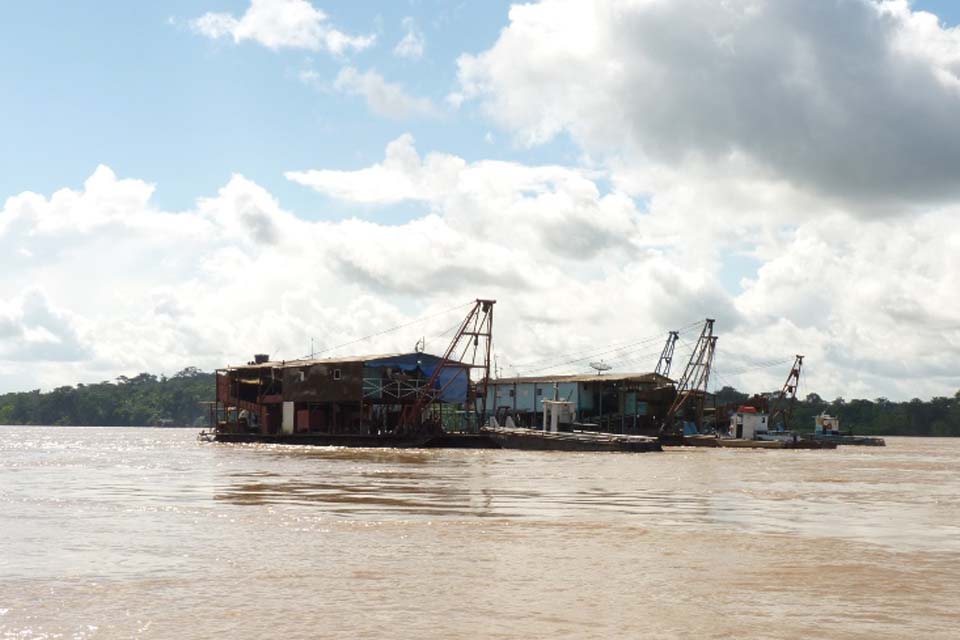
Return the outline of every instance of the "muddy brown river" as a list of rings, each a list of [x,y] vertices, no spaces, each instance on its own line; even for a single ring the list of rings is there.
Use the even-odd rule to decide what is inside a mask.
[[[621,454],[447,450],[366,450],[197,443],[193,429],[0,427],[0,638],[640,638],[960,638],[960,440],[889,438],[887,448],[842,447],[834,451],[678,449],[663,453]]]

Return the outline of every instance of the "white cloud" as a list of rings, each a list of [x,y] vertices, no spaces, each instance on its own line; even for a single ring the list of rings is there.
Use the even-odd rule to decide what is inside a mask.
[[[0,309],[0,372],[26,371],[18,380],[23,388],[99,380],[146,371],[171,373],[191,364],[208,369],[245,360],[256,350],[290,358],[306,354],[311,336],[326,348],[483,295],[498,298],[496,347],[503,366],[547,358],[559,362],[570,352],[657,334],[707,315],[718,318],[720,380],[758,391],[779,385],[787,367],[749,371],[755,364],[806,353],[810,374],[803,387],[825,395],[910,397],[952,393],[960,383],[951,364],[960,356],[960,311],[952,289],[960,278],[960,237],[953,226],[958,210],[952,207],[911,218],[868,221],[837,211],[764,236],[746,222],[738,233],[763,266],[740,294],[727,292],[716,276],[722,260],[705,244],[689,246],[698,233],[672,221],[695,200],[654,198],[646,212],[620,191],[602,189],[605,174],[573,168],[490,161],[470,162],[444,153],[419,154],[410,135],[391,142],[381,163],[358,170],[292,172],[289,178],[346,201],[386,206],[399,202],[422,206],[422,213],[402,225],[356,219],[311,223],[285,210],[271,193],[241,175],[185,212],[163,212],[150,203],[153,185],[98,168],[81,190],[62,189],[48,196],[26,193],[9,198],[0,213],[0,243],[11,249],[0,258],[0,287],[14,294]],[[446,338],[434,337],[458,321],[455,313],[348,349],[365,353],[408,348],[424,333],[432,350],[442,351]],[[620,371],[652,368],[660,345],[658,341],[605,356]]]
[[[406,134],[388,144],[383,162],[357,171],[313,170],[286,173],[288,179],[339,199],[367,204],[387,204],[405,201],[422,201],[478,238],[496,239],[503,244],[537,245],[557,254],[578,258],[590,258],[607,249],[635,249],[642,244],[656,243],[656,238],[641,238],[637,226],[638,212],[630,199],[618,193],[602,194],[590,175],[583,171],[556,166],[527,166],[517,163],[486,161],[470,164],[453,154],[431,153],[421,160],[411,135]],[[505,228],[511,228],[510,238],[501,237]]]
[[[334,84],[335,89],[351,95],[363,97],[371,111],[386,118],[399,119],[414,117],[436,117],[439,113],[433,102],[426,98],[413,96],[406,93],[401,85],[388,82],[379,74],[372,70],[361,73],[351,67],[345,67],[339,73]]]
[[[43,291],[33,287],[0,308],[0,361],[19,362],[66,362],[79,360],[89,357],[89,353],[70,314],[52,307]]]
[[[960,381],[951,365],[960,355],[960,310],[951,292],[960,278],[955,221],[960,205],[960,29],[945,27],[931,14],[912,11],[907,1],[833,0],[628,1],[545,0],[511,7],[509,24],[488,50],[458,59],[460,87],[447,98],[451,106],[478,103],[484,113],[522,145],[536,146],[564,135],[580,146],[591,165],[604,167],[615,191],[646,201],[633,243],[657,252],[666,263],[685,267],[652,276],[667,284],[654,299],[658,308],[693,308],[705,299],[724,305],[707,287],[690,296],[677,294],[704,273],[715,274],[733,263],[728,256],[748,256],[760,265],[757,275],[747,273],[721,331],[719,371],[727,370],[727,381],[755,389],[776,386],[779,374],[750,367],[801,352],[809,356],[808,389],[827,394],[904,397],[954,393]]]
[[[767,260],[736,303],[741,314],[750,319],[756,333],[749,338],[762,345],[783,340],[785,335],[797,336],[812,348],[812,365],[821,388],[836,388],[871,398],[883,395],[902,398],[935,393],[952,393],[951,388],[959,385],[955,364],[960,357],[960,302],[954,294],[955,283],[960,281],[960,233],[954,223],[960,210],[955,207],[904,220],[863,221],[849,216],[834,215],[805,223]]]
[[[479,101],[490,118],[514,133],[520,142],[536,146],[565,132],[592,154],[624,157],[633,165],[659,165],[676,169],[691,163],[728,172],[730,163],[754,179],[784,183],[861,213],[891,213],[916,204],[960,196],[960,128],[955,125],[960,103],[960,30],[943,28],[931,15],[912,12],[905,0],[882,2],[867,0],[731,0],[727,2],[684,0],[665,2],[545,0],[510,8],[510,22],[491,49],[476,55],[464,55],[459,59],[460,94]]]
[[[403,58],[414,60],[418,60],[423,56],[426,44],[424,35],[417,27],[415,20],[411,17],[405,17],[401,23],[406,31],[404,37],[398,42],[393,51],[396,56]]]
[[[345,201],[385,205],[406,201],[421,202],[478,243],[495,243],[515,257],[525,252],[536,259],[537,269],[520,266],[520,274],[540,274],[548,264],[565,273],[560,290],[584,302],[582,309],[603,308],[627,295],[651,302],[648,309],[632,311],[646,326],[669,327],[699,316],[718,316],[721,336],[719,369],[724,381],[755,389],[777,386],[787,367],[752,371],[755,365],[807,353],[810,373],[804,387],[822,392],[897,397],[951,393],[960,380],[950,366],[960,355],[960,310],[948,292],[960,278],[960,239],[951,221],[958,209],[932,211],[917,217],[865,220],[841,209],[824,210],[804,222],[806,210],[819,202],[788,183],[763,180],[736,172],[735,162],[720,173],[687,165],[684,169],[638,170],[653,189],[644,212],[622,193],[601,194],[596,182],[604,174],[562,167],[531,167],[507,162],[467,162],[455,156],[433,152],[422,158],[407,134],[389,144],[383,162],[355,171],[322,170],[287,173],[289,179]],[[732,297],[715,280],[728,252],[750,254],[762,265],[756,278],[746,280],[744,292]],[[548,325],[553,295],[538,287],[521,295],[539,310],[523,312]],[[598,333],[583,327],[594,319],[575,314],[555,321],[565,331],[585,332],[603,345]],[[613,185],[634,183],[630,168],[614,167]],[[629,335],[629,328],[607,328],[605,335]],[[575,256],[584,264],[579,270],[563,266]],[[606,268],[591,273],[600,258]],[[527,280],[542,283],[542,274]]]
[[[707,315],[719,319],[718,381],[754,391],[779,386],[787,367],[757,368],[800,352],[809,357],[804,389],[826,395],[907,397],[952,394],[960,384],[954,364],[960,357],[960,242],[956,185],[958,34],[902,2],[765,0],[568,2],[549,0],[512,8],[511,22],[490,50],[459,60],[461,87],[447,102],[476,101],[508,134],[530,145],[568,134],[584,153],[581,167],[472,160],[439,151],[420,153],[409,134],[389,142],[382,161],[354,170],[332,167],[287,172],[288,179],[358,207],[369,219],[311,222],[285,210],[273,194],[241,175],[185,211],[162,211],[152,201],[155,185],[98,167],[81,188],[13,195],[0,211],[0,290],[0,379],[34,387],[244,361],[257,350],[288,358],[305,354],[312,336],[326,348],[482,295],[498,298],[496,344],[501,364],[514,365],[661,333]],[[209,13],[193,25],[208,36],[338,52],[365,46],[335,37],[324,15],[305,2],[256,3],[241,17]],[[371,72],[345,68],[335,89],[363,97],[374,112],[394,117],[436,115],[436,106]],[[439,334],[459,319],[454,314],[349,348],[367,352],[408,349],[425,333],[432,351],[446,346]],[[661,345],[657,341],[606,356],[619,371],[651,368]],[[730,255],[748,255],[760,268],[744,275],[742,290],[720,283]],[[400,204],[410,220],[395,225],[377,222],[381,209]]]
[[[453,156],[434,154],[422,162],[408,137],[392,143],[394,157],[407,155],[407,184],[383,198],[408,197],[424,203],[424,214],[404,224],[388,225],[355,219],[338,222],[307,222],[282,209],[274,197],[249,179],[236,175],[218,193],[181,212],[160,211],[149,202],[153,186],[139,180],[120,179],[103,166],[79,190],[61,189],[51,196],[25,193],[9,198],[0,213],[0,242],[13,249],[1,258],[0,287],[32,300],[30,290],[43,290],[47,319],[24,312],[28,305],[18,303],[0,311],[0,374],[26,358],[34,363],[19,381],[26,388],[99,380],[146,371],[171,373],[191,364],[207,369],[247,359],[256,350],[291,358],[305,354],[311,335],[328,347],[481,295],[499,297],[505,302],[497,343],[517,345],[516,354],[559,348],[583,338],[560,331],[554,317],[569,315],[573,321],[588,319],[597,332],[614,332],[618,320],[585,307],[568,310],[570,299],[594,300],[646,270],[646,254],[618,236],[636,236],[633,204],[614,194],[602,195],[586,174],[573,170],[494,163],[470,165]],[[456,313],[354,349],[377,351],[410,348],[419,336],[439,334],[457,321]],[[648,262],[662,272],[676,267],[651,255]],[[47,345],[48,357],[71,360],[45,365],[38,345]],[[528,341],[533,334],[550,335],[557,345]],[[368,186],[379,185],[384,176],[367,172]],[[434,169],[451,176],[434,180],[423,174]],[[645,316],[650,312],[638,298],[634,309]],[[698,290],[721,288],[707,278]],[[432,348],[442,351],[444,339],[432,339]],[[403,172],[391,161],[383,171]]]
[[[241,17],[237,18],[231,14],[209,12],[191,21],[191,26],[196,32],[213,39],[229,37],[236,43],[251,40],[273,50],[284,48],[305,49],[315,51],[326,51],[339,55],[351,50],[360,51],[374,45],[375,35],[349,35],[331,26],[324,12],[314,7],[306,0],[251,0],[251,4]]]
[[[455,180],[465,162],[452,156],[436,155],[428,160],[429,166],[424,166],[414,146],[413,135],[405,134],[387,144],[384,161],[371,167],[355,171],[324,170],[290,171],[285,174],[288,179],[339,199],[365,203],[391,203],[406,200],[429,200],[442,189],[441,185],[433,186],[436,181],[448,185]]]

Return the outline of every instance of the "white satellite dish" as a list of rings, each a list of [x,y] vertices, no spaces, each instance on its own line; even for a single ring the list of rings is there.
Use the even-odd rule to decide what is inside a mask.
[[[596,362],[591,362],[589,366],[596,370],[599,376],[603,371],[611,370],[612,366],[606,363],[602,361]]]

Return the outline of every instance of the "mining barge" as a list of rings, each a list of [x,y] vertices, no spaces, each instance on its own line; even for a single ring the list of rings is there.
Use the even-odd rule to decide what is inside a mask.
[[[275,361],[262,353],[246,364],[216,371],[216,400],[209,406],[212,431],[201,433],[201,439],[219,442],[390,448],[475,448],[540,450],[640,452],[662,450],[654,437],[561,431],[555,421],[543,429],[491,428],[492,418],[487,412],[494,300],[475,300],[444,355],[440,357],[418,349],[414,352],[331,358],[309,358]]]
[[[474,448],[530,450],[636,452],[659,451],[667,444],[762,448],[836,448],[833,442],[809,439],[764,439],[767,417],[742,407],[733,416],[738,430],[715,438],[700,434],[711,410],[714,426],[721,417],[719,408],[707,409],[708,383],[717,338],[713,333],[714,320],[707,318],[681,377],[676,382],[668,377],[678,332],[671,330],[654,373],[601,375],[604,363],[592,363],[598,375],[571,375],[490,379],[494,300],[474,300],[444,354],[437,356],[418,348],[414,352],[327,358],[310,357],[276,361],[261,353],[245,364],[216,371],[216,400],[210,404],[211,431],[200,434],[202,439],[228,443],[256,443],[379,448]],[[770,422],[786,423],[792,411],[802,357],[798,355],[794,368],[769,413]],[[762,420],[744,433],[743,422]]]

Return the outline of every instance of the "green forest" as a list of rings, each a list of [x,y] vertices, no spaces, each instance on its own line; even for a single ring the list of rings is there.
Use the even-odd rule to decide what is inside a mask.
[[[200,403],[214,398],[214,375],[189,366],[170,378],[143,373],[131,378],[122,376],[113,381],[60,387],[44,393],[38,390],[0,394],[0,424],[83,426],[200,426],[206,424],[206,409]]]
[[[153,426],[164,424],[175,426],[204,426],[208,415],[201,402],[214,400],[214,374],[189,367],[169,378],[145,373],[129,378],[122,376],[113,381],[60,387],[44,393],[38,390],[0,394],[0,424],[83,426]],[[936,397],[926,401],[917,398],[897,403],[886,398],[845,400],[841,397],[828,402],[814,392],[797,401],[789,427],[798,431],[812,431],[815,416],[822,412],[840,417],[842,430],[868,435],[960,436],[960,390],[951,397]],[[748,400],[748,395],[728,386],[716,392],[717,404],[733,404]]]

